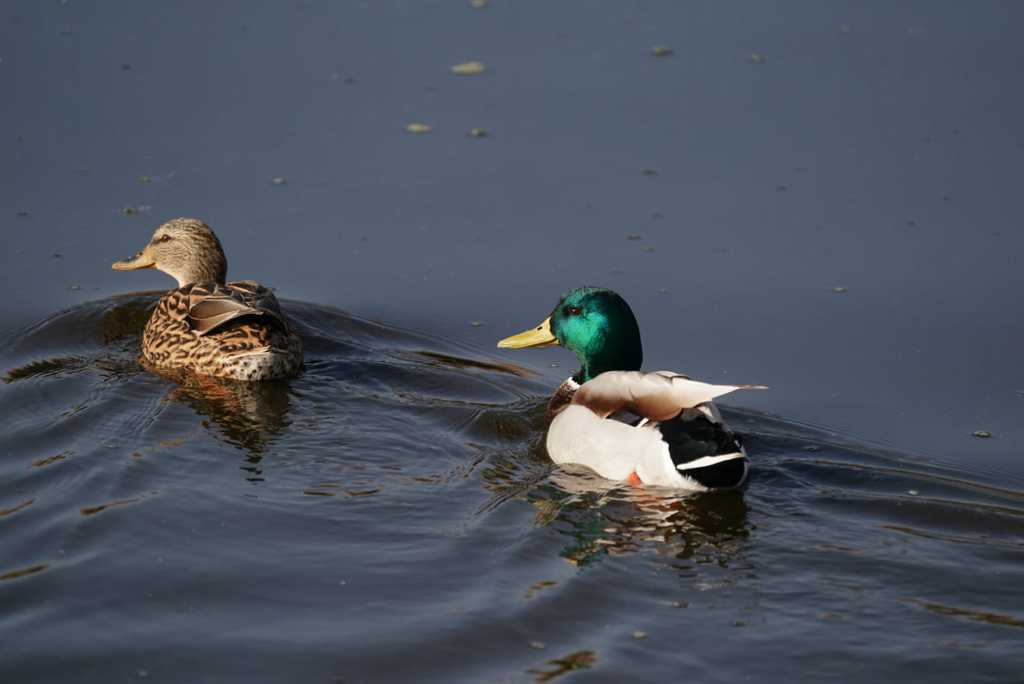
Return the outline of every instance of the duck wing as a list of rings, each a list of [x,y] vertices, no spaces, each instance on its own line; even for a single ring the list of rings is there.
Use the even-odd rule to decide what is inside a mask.
[[[288,332],[288,326],[282,315],[277,301],[271,290],[253,281],[237,281],[223,285],[193,285],[188,294],[188,307],[187,320],[191,328],[201,336],[217,331],[228,323],[241,317],[257,317]]]
[[[714,385],[693,380],[681,374],[670,371],[658,371],[650,373],[635,371],[607,371],[585,383],[573,394],[572,403],[586,407],[602,418],[623,410],[653,421],[665,421],[675,417],[682,411],[710,402],[717,397],[739,389],[768,389],[762,385]]]
[[[747,471],[746,454],[739,437],[726,426],[714,404],[708,403],[683,411],[671,420],[650,424],[660,435],[661,439],[667,446],[672,465],[682,477],[691,479],[708,488],[725,488],[737,486],[745,479]]]

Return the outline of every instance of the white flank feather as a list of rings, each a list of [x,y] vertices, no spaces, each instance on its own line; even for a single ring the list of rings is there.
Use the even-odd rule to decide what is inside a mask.
[[[549,428],[546,443],[548,452],[554,462],[579,464],[589,467],[602,477],[612,480],[625,480],[634,472],[644,484],[697,490],[707,489],[675,469],[666,444],[657,430],[650,427],[638,428],[615,420],[603,419],[583,406],[569,405],[555,417]]]
[[[572,403],[586,407],[603,419],[619,410],[626,410],[636,415],[656,421],[668,420],[683,410],[709,402],[717,397],[739,389],[768,389],[761,385],[714,385],[692,380],[678,373],[667,371],[644,373],[637,371],[608,371],[583,384],[573,397]]]

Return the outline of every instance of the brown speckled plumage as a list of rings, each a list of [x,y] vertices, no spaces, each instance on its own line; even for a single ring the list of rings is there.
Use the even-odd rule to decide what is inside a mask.
[[[278,378],[294,375],[301,369],[303,356],[302,341],[289,326],[272,291],[253,281],[224,282],[227,266],[219,241],[207,225],[194,219],[177,219],[159,227],[149,245],[132,260],[115,264],[114,269],[157,268],[169,273],[179,281],[179,287],[160,297],[143,333],[142,356],[147,363],[160,368],[183,368],[199,374],[248,381]]]
[[[220,285],[188,285],[165,294],[159,301],[147,324],[143,337],[142,353],[145,360],[156,366],[171,368],[187,368],[201,374],[245,380],[258,380],[284,377],[296,374],[302,365],[302,340],[293,333],[281,313],[276,298],[270,290],[251,281],[241,281]],[[238,315],[204,332],[200,330],[201,321],[191,314],[199,307],[210,302],[238,310]]]

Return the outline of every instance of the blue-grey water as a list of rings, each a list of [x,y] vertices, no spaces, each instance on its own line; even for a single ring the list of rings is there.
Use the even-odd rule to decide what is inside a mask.
[[[691,679],[695,681],[1017,681],[1024,666],[1024,490],[1020,294],[1024,93],[1018,88],[1024,8],[1014,3],[737,3],[451,2],[101,4],[72,1],[4,3],[0,11],[0,145],[0,274],[0,607],[0,678],[4,681],[519,681]],[[724,414],[744,437],[754,468],[744,491],[687,497],[617,485],[550,464],[543,450],[544,398],[574,366],[565,350],[498,352],[493,342],[541,320],[566,288],[602,284],[623,293],[640,318],[648,368],[673,368],[707,380],[768,383],[772,391],[727,399]],[[254,386],[158,377],[137,365],[139,336],[155,291],[172,285],[161,273],[112,273],[109,263],[139,249],[159,222],[180,215],[204,217],[220,234],[234,276],[273,285],[307,344],[307,369],[296,379]],[[481,75],[453,76],[451,66],[476,59],[487,66]]]

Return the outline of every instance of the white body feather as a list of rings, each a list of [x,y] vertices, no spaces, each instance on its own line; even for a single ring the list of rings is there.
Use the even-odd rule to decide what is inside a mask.
[[[707,488],[685,474],[685,470],[702,467],[728,460],[746,457],[742,449],[736,452],[705,457],[679,467],[673,463],[668,446],[658,430],[658,421],[669,420],[688,408],[700,411],[715,423],[722,423],[721,417],[710,400],[738,389],[762,387],[747,385],[713,385],[691,380],[677,373],[666,371],[643,373],[635,371],[611,371],[602,374],[579,387],[574,394],[571,403],[555,416],[549,428],[546,442],[549,455],[555,463],[572,463],[587,466],[603,477],[613,480],[625,480],[635,473],[644,484],[703,491]],[[619,411],[627,411],[648,420],[634,426],[608,417]]]

